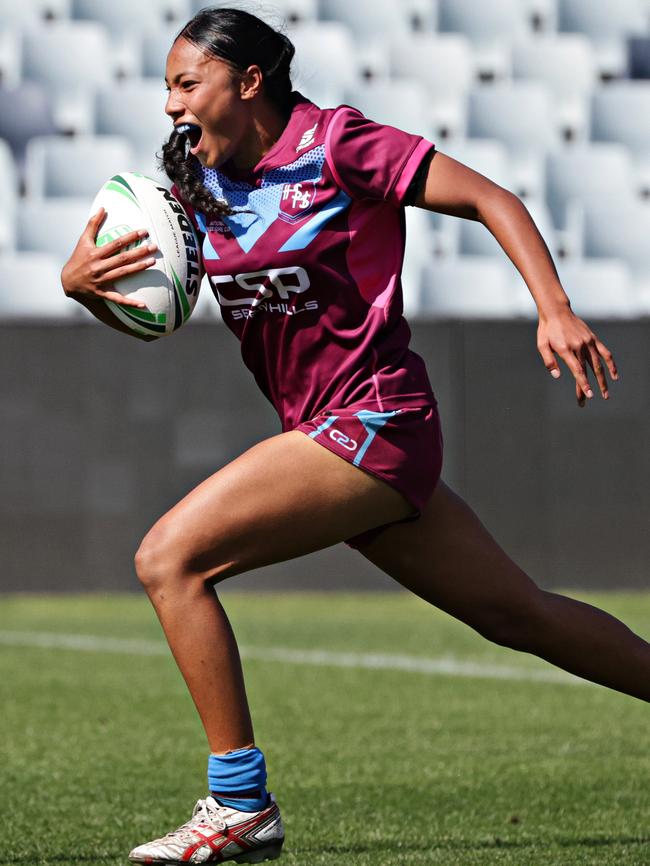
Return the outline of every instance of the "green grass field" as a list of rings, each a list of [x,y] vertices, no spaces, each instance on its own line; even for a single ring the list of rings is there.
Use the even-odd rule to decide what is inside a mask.
[[[229,592],[222,595],[242,648],[258,744],[266,751],[270,785],[282,807],[288,837],[280,863],[296,866],[383,866],[433,864],[515,864],[519,866],[650,863],[650,797],[647,705],[604,689],[570,681],[533,679],[555,670],[535,659],[491,645],[466,628],[407,594],[246,595]],[[0,787],[2,826],[0,864],[125,864],[129,849],[187,820],[196,799],[205,795],[206,744],[194,708],[165,645],[156,617],[144,596],[11,596],[0,599],[0,686],[1,690]],[[650,594],[579,595],[608,609],[646,637],[650,635]],[[411,671],[413,657],[445,661],[451,672]],[[274,649],[270,660],[262,657],[265,646]],[[334,655],[308,656],[316,649]]]

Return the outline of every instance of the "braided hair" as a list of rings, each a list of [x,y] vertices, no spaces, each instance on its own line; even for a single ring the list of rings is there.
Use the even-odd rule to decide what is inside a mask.
[[[291,85],[290,68],[295,50],[289,38],[250,13],[235,8],[208,8],[200,10],[182,29],[175,39],[182,37],[204,52],[226,62],[234,69],[243,72],[251,65],[258,65],[262,71],[264,94],[287,120],[291,111]],[[197,158],[189,152],[186,136],[174,130],[162,148],[161,167],[176,186],[184,200],[209,219],[233,213],[225,201],[218,201],[203,184],[202,166]]]

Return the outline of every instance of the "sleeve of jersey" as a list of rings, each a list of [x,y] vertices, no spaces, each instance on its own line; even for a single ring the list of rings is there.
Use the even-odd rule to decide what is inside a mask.
[[[425,157],[434,148],[434,144],[420,136],[411,134],[391,126],[380,124],[368,119],[356,109],[343,105],[335,113],[331,120],[327,131],[325,144],[327,161],[338,185],[353,198],[383,200],[398,207],[402,205],[411,181]]]

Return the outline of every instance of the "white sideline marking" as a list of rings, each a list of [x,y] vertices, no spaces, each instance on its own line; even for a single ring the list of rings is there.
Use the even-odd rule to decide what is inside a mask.
[[[430,658],[408,655],[341,652],[322,650],[298,650],[280,647],[264,647],[244,646],[239,648],[242,658],[265,662],[281,662],[292,664],[399,671],[419,674],[555,683],[573,685],[591,685],[590,682],[560,670],[535,670],[526,668],[460,660],[453,657]],[[167,656],[170,652],[167,645],[159,641],[115,638],[86,635],[23,631],[0,631],[0,645],[113,653],[148,656]]]

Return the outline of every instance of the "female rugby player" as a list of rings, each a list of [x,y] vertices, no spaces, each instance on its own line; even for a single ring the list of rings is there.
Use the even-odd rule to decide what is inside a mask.
[[[593,398],[589,368],[604,399],[609,399],[605,369],[618,378],[612,353],[571,309],[548,251],[523,204],[516,196],[436,150],[426,139],[369,121],[353,108],[321,109],[292,90],[289,75],[294,48],[286,37],[243,11],[220,9],[199,12],[174,41],[167,60],[167,112],[175,128],[163,149],[163,163],[201,238],[204,265],[228,326],[240,339],[244,361],[280,415],[283,433],[261,442],[203,482],[156,523],[137,552],[136,567],[193,698],[207,734],[209,797],[198,801],[191,818],[177,830],[131,851],[130,860],[142,863],[260,862],[280,856],[284,833],[277,804],[267,791],[264,756],[255,743],[236,641],[213,586],[227,577],[346,541],[406,588],[466,623],[496,643],[534,654],[580,676],[645,700],[650,698],[650,646],[615,618],[587,604],[539,589],[496,543],[466,503],[440,479],[441,439],[436,403],[422,360],[408,348],[410,333],[402,314],[400,271],[404,247],[404,206],[408,204],[481,222],[491,231],[526,281],[539,312],[537,346],[549,374],[560,377],[559,355],[574,377],[578,404]],[[89,222],[61,276],[65,291],[114,328],[125,330],[100,299],[134,303],[115,291],[114,280],[151,265],[151,248],[123,249],[147,232],[134,232],[98,250],[93,243],[105,214],[101,209]]]

